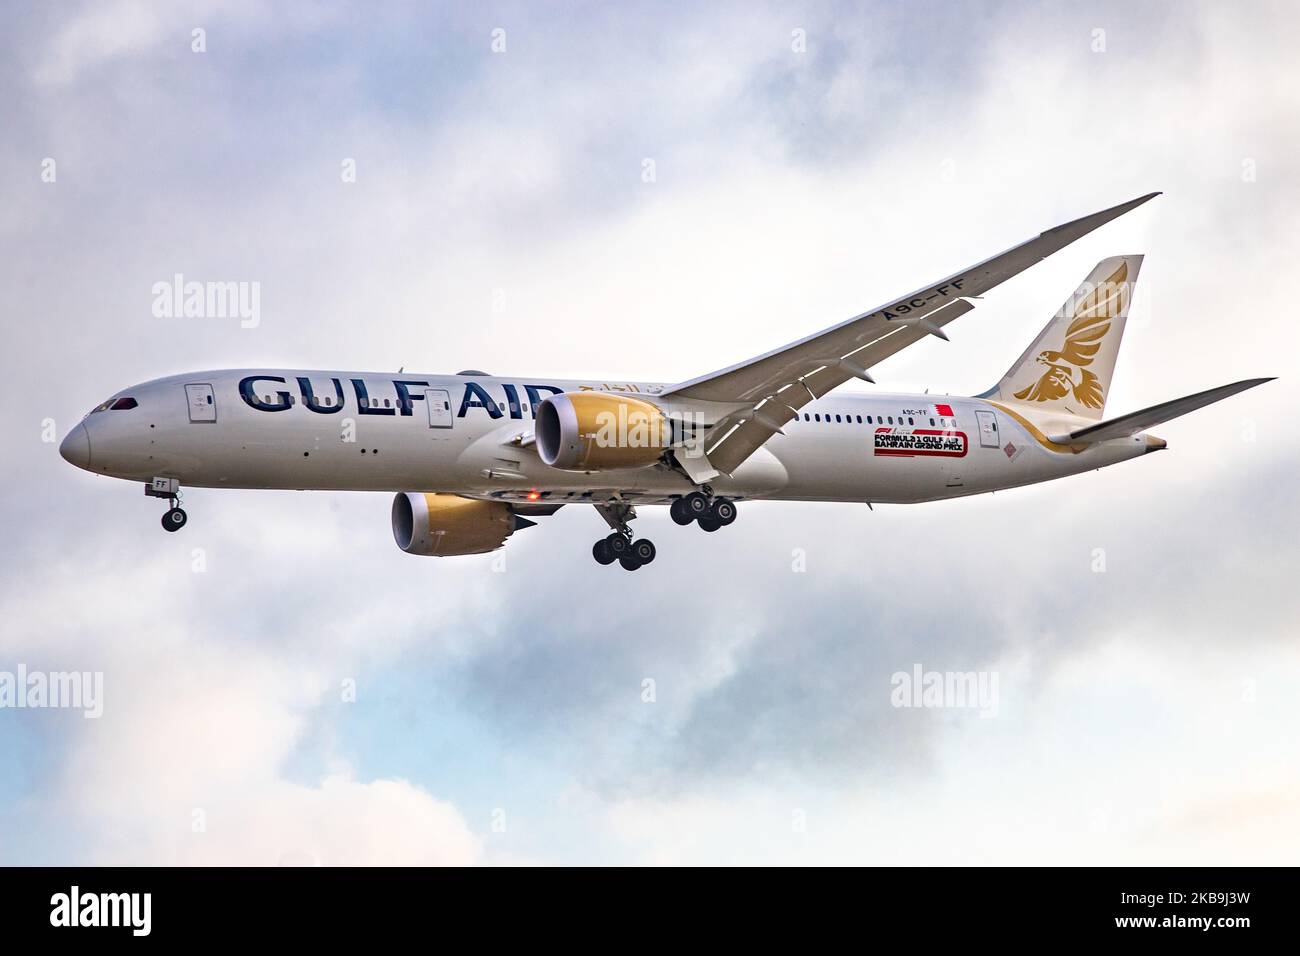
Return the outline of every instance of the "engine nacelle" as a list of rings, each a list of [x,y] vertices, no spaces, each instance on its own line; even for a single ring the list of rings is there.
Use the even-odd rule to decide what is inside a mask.
[[[515,515],[507,503],[472,499],[446,494],[420,493],[399,493],[394,497],[391,514],[392,528],[397,545],[407,553],[428,556],[445,556],[484,553],[499,549],[516,529],[532,526],[533,522]]]
[[[669,420],[656,405],[633,398],[601,392],[575,392],[553,395],[537,406],[534,431],[539,457],[548,466],[571,471],[593,471],[647,467],[655,463],[672,442],[672,428]]]

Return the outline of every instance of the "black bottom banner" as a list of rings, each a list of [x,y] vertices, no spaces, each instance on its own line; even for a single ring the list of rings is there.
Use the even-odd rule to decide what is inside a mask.
[[[619,939],[765,940],[782,932],[830,940],[847,932],[873,939],[918,933],[917,944],[1043,938],[1122,939],[1182,945],[1195,938],[1230,945],[1288,936],[1297,911],[1294,869],[991,869],[659,870],[607,870],[239,869],[0,869],[0,916],[9,941],[51,942],[64,935],[83,943],[140,939],[226,941],[360,942],[403,933],[486,932],[485,942],[498,944],[514,933],[534,944],[554,935],[612,945]]]

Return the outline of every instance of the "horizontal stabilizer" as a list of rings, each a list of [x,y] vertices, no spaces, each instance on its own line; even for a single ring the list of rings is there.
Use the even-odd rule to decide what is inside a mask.
[[[1085,428],[1062,436],[1052,437],[1052,441],[1062,444],[1093,443],[1132,436],[1150,427],[1173,419],[1274,379],[1270,377],[1246,380],[1208,390],[1166,402]]]

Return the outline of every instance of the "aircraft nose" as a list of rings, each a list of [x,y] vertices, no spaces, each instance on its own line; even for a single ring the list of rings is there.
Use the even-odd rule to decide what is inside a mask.
[[[67,434],[60,446],[60,454],[68,462],[82,469],[88,469],[90,465],[91,450],[88,434],[84,424],[79,424]]]

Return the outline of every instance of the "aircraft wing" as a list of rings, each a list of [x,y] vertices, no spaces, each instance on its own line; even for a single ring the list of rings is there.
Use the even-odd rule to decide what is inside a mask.
[[[717,422],[705,444],[704,452],[713,472],[730,473],[809,403],[854,377],[870,381],[869,368],[930,334],[945,338],[943,326],[974,308],[970,301],[1113,219],[1160,195],[1152,193],[1048,230],[1008,250],[899,299],[753,359],[665,389],[664,396],[747,406]]]

